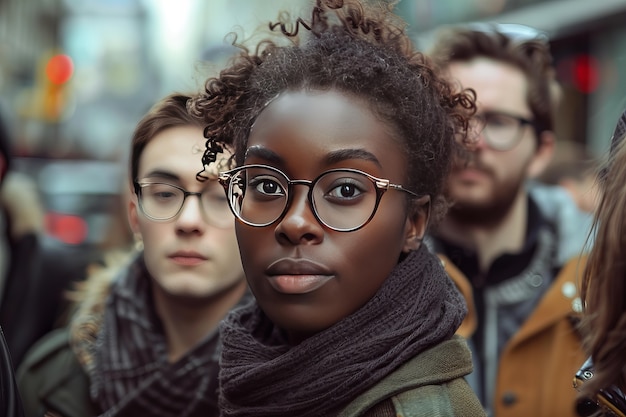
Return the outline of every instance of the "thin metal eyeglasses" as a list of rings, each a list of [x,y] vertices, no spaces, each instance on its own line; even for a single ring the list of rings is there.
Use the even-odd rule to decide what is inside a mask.
[[[485,112],[474,115],[470,123],[470,129],[477,137],[482,131],[486,144],[494,150],[502,151],[506,151],[513,148],[519,141],[523,134],[523,127],[528,126],[535,126],[534,121],[528,119],[503,112],[491,111],[493,112]]]
[[[293,186],[302,185],[309,187],[307,196],[310,207],[317,221],[330,229],[341,232],[349,232],[357,230],[366,225],[373,217],[385,192],[389,190],[403,191],[417,198],[421,196],[386,179],[378,178],[356,169],[332,169],[321,174],[313,180],[291,180],[280,169],[260,164],[253,164],[239,167],[219,174],[218,180],[224,187],[232,213],[245,224],[256,227],[264,227],[272,224],[285,216],[290,205]]]
[[[226,199],[220,187],[218,186],[207,187],[202,192],[190,192],[179,186],[167,183],[155,182],[134,181],[133,183],[135,192],[138,197],[139,205],[140,209],[144,215],[152,220],[162,222],[168,221],[175,218],[181,211],[188,196],[197,196],[200,201],[200,205],[206,221],[210,224],[217,227],[224,228],[232,226],[234,220]]]

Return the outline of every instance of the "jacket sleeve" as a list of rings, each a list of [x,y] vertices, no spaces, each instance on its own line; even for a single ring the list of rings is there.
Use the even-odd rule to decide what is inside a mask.
[[[17,387],[15,379],[13,367],[9,351],[1,328],[0,331],[0,414],[7,417],[23,417],[24,413],[20,396]]]
[[[404,392],[392,397],[396,412],[396,417],[427,417],[431,416],[454,417],[486,417],[486,414],[482,406],[467,383],[463,378],[458,378],[443,384],[429,385],[418,388],[414,390]]]
[[[18,369],[17,377],[18,387],[22,396],[26,417],[41,417],[48,411],[66,417],[85,417],[97,415],[89,394],[89,378],[78,362],[68,343],[69,333],[67,329],[63,328],[55,330],[43,338],[31,349]]]

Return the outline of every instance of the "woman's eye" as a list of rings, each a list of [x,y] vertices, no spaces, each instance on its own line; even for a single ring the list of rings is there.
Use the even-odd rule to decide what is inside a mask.
[[[354,184],[346,183],[338,186],[332,189],[329,194],[334,197],[341,198],[352,198],[360,194],[360,191]]]
[[[342,180],[334,181],[326,194],[327,199],[333,200],[353,200],[361,196],[365,191],[363,187],[358,183],[351,179],[344,179]]]
[[[255,178],[250,181],[250,188],[261,194],[271,196],[269,195],[281,196],[285,194],[283,188],[279,182],[274,179],[268,178],[258,177],[260,178]]]

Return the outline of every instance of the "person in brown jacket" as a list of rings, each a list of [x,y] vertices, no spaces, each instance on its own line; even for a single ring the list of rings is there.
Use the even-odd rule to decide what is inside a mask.
[[[551,162],[555,144],[554,121],[559,95],[547,39],[544,35],[527,26],[509,25],[471,24],[442,30],[431,47],[432,55],[444,73],[461,89],[472,89],[476,95],[477,111],[471,126],[476,141],[467,158],[457,162],[447,182],[448,194],[452,204],[447,215],[427,240],[433,250],[445,257],[447,267],[459,286],[464,289],[471,313],[460,330],[472,346],[475,372],[467,378],[490,414],[497,417],[538,416],[574,416],[575,393],[571,388],[572,375],[584,357],[577,322],[581,306],[576,284],[583,267],[578,258],[583,248],[590,228],[591,216],[581,211],[563,188],[548,186],[533,181]]]

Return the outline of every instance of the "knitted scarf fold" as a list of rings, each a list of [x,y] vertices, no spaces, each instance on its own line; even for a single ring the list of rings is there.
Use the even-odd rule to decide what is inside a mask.
[[[104,412],[102,416],[213,416],[217,416],[217,389],[219,337],[217,330],[208,335],[198,346],[175,363],[169,363],[167,357],[167,347],[164,334],[151,302],[150,281],[142,261],[138,259],[115,282],[106,303],[102,325],[92,352],[95,360],[91,372],[91,396]]]
[[[411,358],[453,336],[467,311],[464,299],[445,272],[440,261],[423,244],[420,249],[409,254],[406,259],[397,265],[374,297],[359,310],[327,329],[307,339],[296,346],[290,346],[281,331],[275,327],[255,303],[232,312],[221,324],[223,346],[220,375],[220,408],[222,416],[315,417],[336,415],[357,396],[380,381]]]

